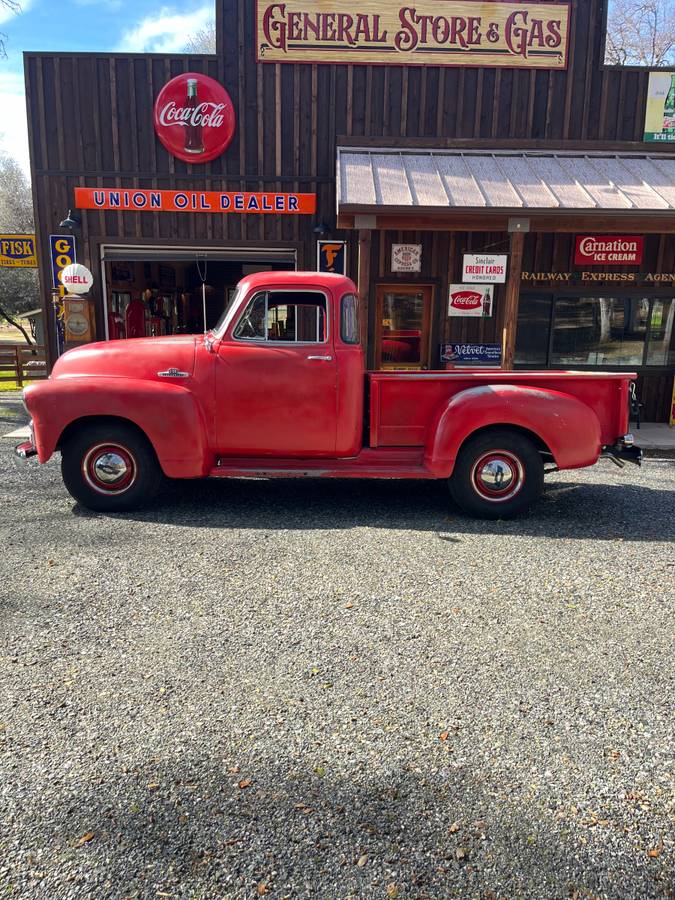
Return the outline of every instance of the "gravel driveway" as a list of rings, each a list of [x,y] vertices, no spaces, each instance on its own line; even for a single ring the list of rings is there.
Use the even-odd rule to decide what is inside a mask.
[[[455,512],[440,487],[429,483],[248,482],[171,484],[151,511],[110,517],[76,508],[60,483],[58,460],[43,467],[15,462],[9,440],[0,444],[0,897],[71,898],[439,897],[638,898],[669,896],[673,889],[673,647],[675,460],[649,460],[645,468],[619,471],[605,461],[592,470],[552,476],[543,503],[526,519],[508,523],[474,522]]]

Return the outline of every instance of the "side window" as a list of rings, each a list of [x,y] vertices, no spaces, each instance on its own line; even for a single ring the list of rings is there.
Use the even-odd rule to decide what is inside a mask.
[[[327,311],[325,295],[316,292],[304,291],[270,291],[256,296],[251,300],[234,331],[234,338],[245,340],[283,342],[324,343],[327,338]]]
[[[347,294],[342,298],[341,305],[341,338],[344,343],[351,344],[356,344],[360,343],[358,313],[358,302],[357,297],[353,294]]]
[[[267,293],[261,293],[253,297],[237,325],[234,332],[234,337],[238,339],[253,340],[266,340],[266,335],[265,322],[267,306]]]

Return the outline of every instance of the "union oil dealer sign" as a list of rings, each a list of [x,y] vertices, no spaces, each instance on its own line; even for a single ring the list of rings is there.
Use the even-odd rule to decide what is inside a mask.
[[[479,0],[419,0],[408,5],[390,0],[292,0],[272,4],[267,0],[257,0],[257,60],[266,62],[334,63],[408,65],[478,66],[565,69],[567,65],[570,3],[542,3],[529,0],[519,3],[502,0],[483,2]]]

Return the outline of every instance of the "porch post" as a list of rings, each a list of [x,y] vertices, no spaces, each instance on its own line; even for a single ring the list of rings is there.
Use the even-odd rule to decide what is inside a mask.
[[[372,231],[368,229],[361,229],[359,235],[358,282],[357,286],[359,295],[359,326],[362,344],[367,359],[369,350],[369,337],[368,333],[369,311],[371,241]]]
[[[516,230],[511,232],[510,243],[509,273],[506,289],[506,298],[504,312],[502,342],[502,369],[513,370],[515,355],[517,322],[525,235],[523,230]]]

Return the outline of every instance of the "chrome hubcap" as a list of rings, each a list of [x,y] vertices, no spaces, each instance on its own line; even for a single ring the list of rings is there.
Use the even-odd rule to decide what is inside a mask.
[[[504,450],[495,450],[484,454],[477,459],[472,469],[471,478],[474,489],[482,498],[494,503],[502,503],[514,497],[522,489],[525,479],[525,471],[522,463],[516,455]]]
[[[507,490],[512,484],[516,476],[513,469],[507,460],[503,459],[495,458],[482,466],[478,473],[478,477],[483,486],[491,491],[498,492]]]
[[[129,470],[127,463],[121,455],[115,452],[107,452],[96,458],[93,466],[95,474],[99,481],[111,485],[115,485],[125,478]]]

